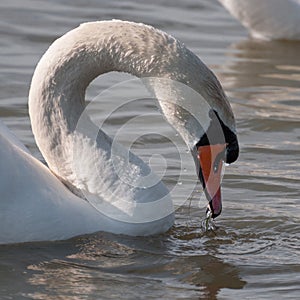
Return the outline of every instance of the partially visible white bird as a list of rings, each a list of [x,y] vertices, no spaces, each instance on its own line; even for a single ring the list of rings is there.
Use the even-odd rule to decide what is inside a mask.
[[[300,0],[219,0],[228,11],[248,29],[252,37],[265,40],[300,40]]]

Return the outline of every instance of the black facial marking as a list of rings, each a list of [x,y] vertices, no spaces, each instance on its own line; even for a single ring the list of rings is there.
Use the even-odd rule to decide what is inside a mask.
[[[201,167],[200,169],[199,167],[198,179],[199,177],[200,183],[201,183],[204,190],[205,190],[206,186],[206,185],[202,171]]]
[[[219,144],[227,143],[225,157],[226,157],[225,161],[229,164],[237,160],[239,153],[239,147],[237,138],[236,134],[229,129],[224,123],[221,119],[216,111],[211,110],[209,114],[211,120],[209,128],[196,145],[197,149],[200,146]]]

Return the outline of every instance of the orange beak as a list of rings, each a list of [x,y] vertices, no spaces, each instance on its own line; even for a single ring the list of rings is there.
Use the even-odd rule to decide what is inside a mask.
[[[199,177],[202,182],[203,187],[207,198],[209,202],[209,206],[208,208],[212,213],[213,218],[217,217],[221,213],[222,209],[221,188],[221,176],[222,167],[224,163],[225,157],[226,144],[217,144],[215,145],[199,146],[197,150],[198,150],[198,157],[200,165]]]

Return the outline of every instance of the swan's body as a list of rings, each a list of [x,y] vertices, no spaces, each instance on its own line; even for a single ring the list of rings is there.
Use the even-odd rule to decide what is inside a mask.
[[[300,40],[300,0],[219,0],[228,10],[231,14],[241,22],[249,31],[251,35],[255,38],[269,40],[283,39],[294,40]]]
[[[0,189],[1,193],[0,208],[0,243],[63,239],[79,234],[95,232],[100,230],[131,235],[146,235],[164,232],[172,226],[174,218],[172,202],[167,188],[142,160],[118,144],[113,144],[113,140],[97,127],[84,112],[85,90],[89,83],[97,76],[110,71],[128,72],[138,77],[158,77],[164,79],[178,81],[189,86],[199,93],[209,103],[210,113],[199,104],[195,114],[201,116],[202,127],[188,117],[181,123],[172,115],[177,104],[165,105],[164,98],[178,95],[161,93],[160,80],[150,81],[150,86],[161,101],[161,108],[167,119],[181,134],[195,155],[197,141],[207,144],[206,132],[215,128],[211,115],[212,110],[216,112],[221,121],[225,136],[221,142],[227,142],[228,159],[230,163],[237,158],[237,144],[233,114],[219,83],[210,70],[191,52],[173,37],[146,25],[120,21],[104,21],[84,24],[68,33],[53,43],[38,64],[32,80],[29,98],[29,110],[33,132],[37,143],[51,171],[27,153],[21,145],[4,129],[0,127],[1,159],[0,170],[1,178]],[[177,88],[167,81],[163,88],[172,93]],[[60,181],[68,185],[76,194],[70,192]]]
[[[30,241],[51,240],[65,239],[76,235],[95,232],[99,230],[123,234],[138,235],[153,234],[165,231],[173,224],[173,214],[152,223],[126,223],[110,218],[96,210],[88,201],[82,199],[71,192],[50,172],[48,168],[32,156],[21,142],[13,135],[8,130],[0,120],[0,189],[1,193],[0,202],[0,244]]]

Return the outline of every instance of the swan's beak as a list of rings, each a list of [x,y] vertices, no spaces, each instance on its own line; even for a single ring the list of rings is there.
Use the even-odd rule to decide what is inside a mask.
[[[199,171],[199,178],[202,183],[206,196],[209,202],[208,208],[212,213],[212,217],[214,218],[220,215],[222,209],[221,190],[222,169],[225,159],[226,144],[216,144],[214,145],[199,146],[197,150],[198,152],[198,158],[200,166]]]

